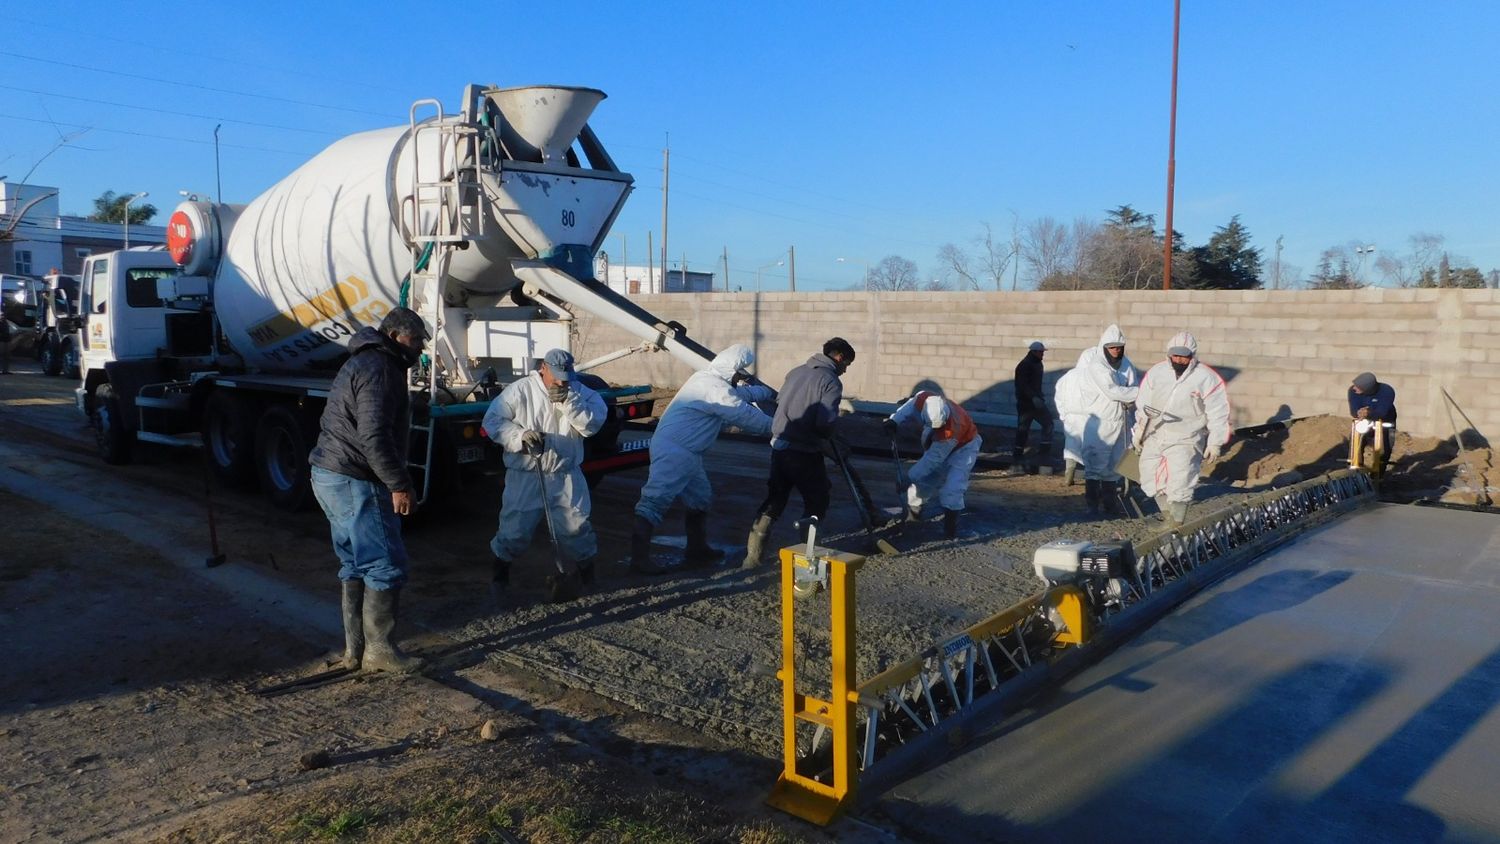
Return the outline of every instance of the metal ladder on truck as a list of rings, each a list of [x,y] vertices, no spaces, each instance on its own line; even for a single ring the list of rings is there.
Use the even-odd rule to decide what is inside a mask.
[[[403,201],[403,220],[410,235],[411,270],[400,303],[415,310],[432,329],[433,341],[411,386],[414,392],[426,392],[422,408],[413,402],[408,467],[419,492],[418,505],[426,504],[432,491],[435,427],[431,410],[439,388],[438,345],[443,339],[443,304],[451,254],[469,241],[484,236],[484,227],[479,147],[480,127],[461,116],[444,116],[440,100],[426,99],[413,102],[409,114],[409,142],[412,162],[409,197]],[[428,105],[436,112],[432,118],[418,118]]]

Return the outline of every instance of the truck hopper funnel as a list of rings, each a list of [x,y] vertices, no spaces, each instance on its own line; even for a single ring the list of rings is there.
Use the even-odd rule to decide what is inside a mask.
[[[514,160],[542,163],[564,163],[567,150],[578,136],[595,108],[606,96],[603,91],[591,88],[560,86],[529,86],[491,90],[486,93],[505,118],[502,141]]]

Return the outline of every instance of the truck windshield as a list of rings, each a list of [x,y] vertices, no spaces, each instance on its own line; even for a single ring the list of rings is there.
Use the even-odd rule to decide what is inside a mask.
[[[126,275],[125,293],[127,306],[134,308],[157,308],[164,306],[158,295],[157,280],[175,274],[175,268],[136,268],[127,270]]]

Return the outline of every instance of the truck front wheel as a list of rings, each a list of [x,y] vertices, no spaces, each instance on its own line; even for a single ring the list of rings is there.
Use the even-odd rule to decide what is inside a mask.
[[[97,449],[104,462],[114,465],[122,465],[131,462],[133,437],[123,424],[120,402],[109,385],[98,386],[94,396],[91,417]]]
[[[316,436],[316,425],[292,406],[276,405],[266,411],[258,423],[255,440],[255,461],[262,491],[277,508],[295,512],[305,507],[311,498],[310,473],[308,458]]]
[[[213,473],[221,482],[237,487],[247,487],[253,482],[255,475],[254,446],[254,404],[245,398],[218,390],[210,395],[205,406],[201,434]]]

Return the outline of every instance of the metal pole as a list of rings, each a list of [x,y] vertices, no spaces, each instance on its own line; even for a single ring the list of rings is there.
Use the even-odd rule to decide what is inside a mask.
[[[795,247],[790,245],[788,249],[789,263],[789,291],[795,293],[796,288],[795,283]]]
[[[1282,268],[1281,259],[1283,236],[1279,235],[1276,241],[1276,255],[1275,270],[1273,280],[1273,289],[1280,289]]]
[[[727,245],[723,249],[723,256],[725,287],[724,292],[730,292],[729,267],[727,253]]]
[[[670,153],[669,146],[663,149],[664,160],[663,171],[663,190],[662,213],[663,237],[661,249],[661,264],[663,275],[661,288],[665,291],[668,262],[668,215],[669,193],[669,157]]]
[[[1173,209],[1175,174],[1175,135],[1177,104],[1178,66],[1178,54],[1180,23],[1180,10],[1181,0],[1174,0],[1174,14],[1172,60],[1169,144],[1169,151],[1167,175],[1166,222],[1164,253],[1164,275],[1163,290],[1171,289],[1171,265],[1173,241]]]
[[[222,123],[215,127],[214,132],[216,183],[216,201],[222,203],[225,201],[222,190],[219,147],[219,133]]]
[[[652,242],[653,233],[648,230],[648,272],[646,290],[647,293],[655,292],[654,288],[656,284],[654,274],[654,254]]]

